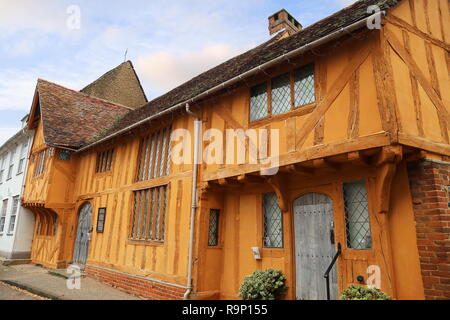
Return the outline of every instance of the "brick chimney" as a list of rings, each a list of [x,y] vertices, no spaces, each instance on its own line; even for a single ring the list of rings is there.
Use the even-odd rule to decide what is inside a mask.
[[[276,33],[278,33],[283,30],[287,32],[289,36],[293,34],[302,30],[302,25],[294,18],[284,9],[281,10],[272,15],[268,18],[269,22],[269,31],[271,36]]]

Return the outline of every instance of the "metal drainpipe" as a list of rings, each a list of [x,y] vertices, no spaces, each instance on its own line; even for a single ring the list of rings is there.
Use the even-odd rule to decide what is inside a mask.
[[[190,230],[189,244],[188,251],[188,264],[187,285],[187,289],[184,295],[184,300],[188,300],[191,294],[193,287],[192,279],[193,259],[194,232],[195,224],[195,217],[197,206],[197,192],[198,170],[198,164],[199,150],[200,138],[201,120],[199,116],[191,111],[190,108],[189,103],[186,103],[186,113],[190,115],[196,119],[194,122],[194,158],[193,167],[192,188],[191,192],[192,196],[191,203]]]

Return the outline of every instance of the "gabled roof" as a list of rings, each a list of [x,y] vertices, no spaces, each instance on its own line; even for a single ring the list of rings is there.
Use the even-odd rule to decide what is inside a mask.
[[[115,68],[109,71],[93,82],[81,90],[85,94],[135,109],[143,105],[148,102],[144,91],[131,61],[126,61]]]
[[[52,146],[57,146],[77,149],[86,144],[96,136],[100,135],[110,128],[117,119],[130,112],[129,108],[111,103],[59,85],[42,79],[38,79],[35,96],[33,110],[39,110],[43,125],[45,144]],[[37,117],[36,112],[32,110],[31,117]]]
[[[316,23],[289,37],[275,42],[269,41],[247,52],[229,60],[205,72],[163,95],[153,100],[141,107],[125,115],[115,123],[114,127],[95,139],[95,141],[107,137],[136,123],[143,120],[154,114],[167,109],[177,104],[190,99],[210,89],[280,56],[291,51],[306,45],[335,31],[350,25],[355,22],[373,14],[367,12],[369,6],[374,5],[378,6],[382,10],[386,10],[396,5],[401,0],[361,0]]]

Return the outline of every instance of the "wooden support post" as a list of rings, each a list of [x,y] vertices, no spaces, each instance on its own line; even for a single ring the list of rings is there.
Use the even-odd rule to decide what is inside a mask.
[[[383,148],[376,160],[374,164],[378,167],[377,172],[376,183],[377,205],[377,213],[382,213],[384,214],[389,212],[390,200],[390,193],[392,181],[396,171],[397,165],[402,159],[403,154],[401,146],[388,146]]]
[[[288,212],[289,208],[287,197],[286,186],[285,179],[281,175],[277,175],[267,179],[267,181],[271,186],[274,190],[277,196],[278,200],[279,208],[280,208],[282,212]]]

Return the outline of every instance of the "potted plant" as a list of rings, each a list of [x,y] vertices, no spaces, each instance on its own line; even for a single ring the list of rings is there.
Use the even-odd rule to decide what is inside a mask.
[[[278,299],[286,292],[287,288],[285,283],[286,279],[282,272],[283,271],[268,269],[270,270],[260,271],[261,270],[256,271],[252,274],[244,278],[240,288],[240,292],[239,296],[245,300],[273,300]]]
[[[369,288],[364,286],[356,285],[350,285],[347,289],[343,291],[340,300],[391,300],[391,297],[386,294],[375,288]]]

